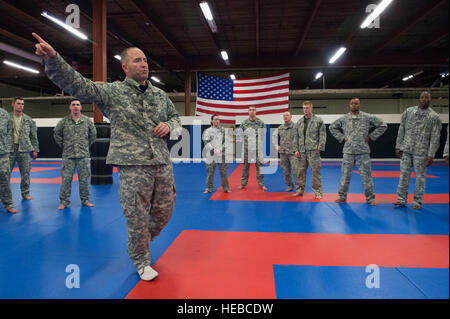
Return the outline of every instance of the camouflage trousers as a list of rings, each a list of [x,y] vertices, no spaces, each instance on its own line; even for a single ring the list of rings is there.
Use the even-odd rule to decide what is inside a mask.
[[[341,199],[346,199],[353,170],[354,165],[356,164],[358,168],[363,186],[367,203],[375,199],[374,188],[371,171],[371,163],[370,154],[343,154],[343,158],[341,172],[341,177],[338,194]]]
[[[227,177],[228,169],[228,164],[223,162],[223,160],[220,164],[213,161],[212,162],[208,164],[209,163],[206,164],[207,174],[206,183],[206,187],[205,191],[209,191],[210,193],[213,189],[213,185],[214,175],[216,169],[216,165],[218,165],[221,179],[221,184],[223,191],[228,191],[230,189]]]
[[[79,193],[81,201],[83,205],[89,202],[90,193],[89,188],[89,180],[91,171],[90,166],[90,158],[63,158],[62,161],[61,171],[62,181],[60,192],[60,202],[66,206],[70,205],[70,199],[73,176],[76,168],[78,174],[79,186]]]
[[[167,165],[137,166],[118,166],[119,178],[120,183],[119,190],[119,194],[122,211],[126,220],[127,228],[128,254],[137,269],[147,266],[151,263],[149,250],[150,246],[150,241],[160,234],[171,218],[175,203],[176,195],[172,164]]]
[[[299,176],[299,162],[298,158],[296,158],[294,154],[292,154],[280,153],[280,165],[283,171],[283,175],[285,183],[289,188],[293,188],[294,186],[293,180],[292,177],[292,173],[293,173],[295,181],[296,188],[298,189],[300,183]]]
[[[0,200],[2,201],[3,205],[6,210],[13,208],[12,195],[10,184],[10,160],[9,153],[0,154]]]
[[[313,150],[314,151],[308,151],[300,154],[299,164],[300,168],[299,169],[299,182],[297,186],[296,193],[304,193],[306,181],[307,170],[308,166],[310,166],[312,177],[312,188],[316,196],[318,195],[322,195],[322,179],[320,169],[321,171],[321,160],[320,155],[317,151]]]
[[[264,186],[264,176],[262,173],[262,169],[263,163],[260,158],[262,156],[254,156],[257,158],[254,158],[250,157],[248,152],[249,151],[245,150],[244,151],[243,158],[244,156],[243,164],[241,180],[241,184],[242,186],[246,186],[248,182],[249,176],[250,162],[255,163],[256,169],[256,174],[257,182],[259,186]],[[258,154],[258,151],[256,151],[255,154]]]
[[[21,179],[20,188],[22,197],[24,198],[30,195],[30,180],[31,162],[31,158],[29,152],[19,152],[18,149],[19,145],[14,143],[14,152],[10,153],[10,170],[12,171],[16,162],[18,163]]]
[[[409,184],[412,167],[414,167],[415,177],[415,183],[413,204],[421,206],[422,204],[422,199],[425,192],[426,173],[427,169],[425,162],[426,156],[416,156],[409,153],[404,152],[401,159],[400,164],[400,170],[401,170],[397,192],[398,198],[398,202],[406,205],[407,201],[408,195]]]

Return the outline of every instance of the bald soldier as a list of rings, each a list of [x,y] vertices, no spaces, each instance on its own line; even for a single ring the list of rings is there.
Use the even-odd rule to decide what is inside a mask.
[[[78,99],[96,104],[100,110],[111,121],[111,138],[106,163],[119,167],[119,194],[122,210],[127,223],[128,253],[141,279],[147,281],[155,279],[159,274],[151,267],[149,248],[151,242],[168,223],[174,207],[176,195],[172,165],[166,139],[169,133],[181,125],[179,117],[173,104],[165,92],[151,85],[148,79],[149,71],[146,55],[138,48],[126,48],[121,55],[122,68],[126,76],[125,80],[111,83],[95,83],[75,71],[51,46],[35,33],[33,35],[38,41],[35,54],[44,59],[46,72],[50,80],[63,90]]]
[[[339,197],[335,202],[340,203],[347,201],[346,200],[354,165],[357,165],[361,178],[366,198],[367,203],[373,206],[376,205],[375,198],[374,187],[372,177],[369,141],[378,139],[387,129],[387,125],[379,118],[371,114],[360,111],[361,103],[357,97],[350,100],[350,112],[339,118],[330,125],[329,129],[331,133],[340,143],[344,142],[342,166],[341,169],[341,178],[338,191]]]
[[[419,105],[410,107],[404,111],[402,115],[397,137],[395,151],[397,157],[401,158],[400,163],[400,168],[401,172],[397,192],[397,200],[393,205],[400,206],[406,206],[408,194],[410,174],[414,166],[415,177],[415,184],[413,204],[413,209],[420,209],[422,206],[422,199],[425,191],[426,173],[427,167],[432,164],[436,152],[439,146],[440,140],[441,121],[438,114],[430,108],[431,96],[430,92],[422,92],[419,101]]]
[[[298,153],[298,148],[296,135],[297,135],[296,125],[292,121],[292,117],[290,112],[285,112],[283,115],[283,119],[284,123],[278,127],[278,130],[272,136],[272,144],[277,145],[277,149],[280,154],[280,165],[282,169],[285,183],[288,187],[285,191],[291,191],[294,189],[294,185],[292,177],[292,172],[294,175],[295,182],[297,189],[299,184],[298,176],[299,170],[299,165],[298,160],[295,154]]]
[[[302,105],[304,116],[297,121],[297,135],[299,152],[295,154],[299,159],[300,166],[299,173],[299,184],[296,191],[296,195],[299,196],[303,195],[305,189],[307,169],[310,165],[312,176],[312,188],[316,199],[321,199],[323,195],[322,190],[322,180],[320,171],[321,167],[321,163],[320,152],[325,150],[326,138],[326,128],[323,120],[319,117],[313,114],[313,104],[309,101],[305,101]]]

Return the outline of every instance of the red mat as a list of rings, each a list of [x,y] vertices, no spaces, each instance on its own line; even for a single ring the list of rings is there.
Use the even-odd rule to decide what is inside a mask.
[[[383,267],[404,267],[449,268],[449,235],[397,235],[277,233],[207,231],[183,231],[153,266],[160,276],[152,282],[140,281],[132,291],[127,295],[127,299],[139,298],[170,299],[272,299],[276,298],[273,268],[273,264],[286,265],[333,266],[352,266],[365,267],[371,263]]]
[[[263,191],[257,186],[256,177],[256,169],[253,163],[250,166],[249,183],[245,189],[239,190],[238,187],[240,183],[242,171],[242,165],[240,163],[228,178],[232,193],[223,193],[221,186],[210,198],[210,200],[252,201],[276,201],[299,202],[325,202],[332,203],[340,196],[336,193],[324,193],[321,200],[316,200],[313,193],[306,193],[302,196],[293,196],[293,192],[270,192],[270,185],[268,185],[269,191]],[[444,194],[424,194],[423,203],[449,203],[449,193]],[[397,201],[397,194],[377,194],[375,199],[377,203],[392,203]],[[347,199],[347,203],[366,203],[366,199],[364,194],[348,194]],[[408,202],[412,203],[414,194],[408,194]],[[401,173],[399,172],[391,172],[394,173]]]

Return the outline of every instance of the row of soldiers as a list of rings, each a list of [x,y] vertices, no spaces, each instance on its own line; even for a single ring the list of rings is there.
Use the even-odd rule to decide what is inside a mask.
[[[394,205],[404,207],[407,202],[409,182],[412,169],[414,168],[416,179],[413,204],[413,209],[421,209],[425,187],[426,168],[432,163],[440,142],[441,121],[438,114],[430,108],[431,96],[430,92],[422,92],[419,99],[419,105],[410,107],[402,113],[395,149],[395,155],[400,158],[400,168],[401,172],[397,192],[397,200]],[[309,100],[303,103],[303,115],[297,123],[293,123],[290,111],[283,114],[283,124],[279,126],[272,140],[280,154],[280,163],[288,192],[294,190],[293,174],[295,182],[295,196],[302,196],[305,190],[306,174],[309,165],[312,175],[312,187],[316,199],[321,199],[323,195],[322,191],[321,162],[320,152],[325,151],[326,139],[326,127],[323,120],[313,113],[313,105]],[[360,173],[367,204],[376,205],[371,169],[371,163],[369,141],[375,141],[386,131],[387,125],[377,116],[360,111],[361,103],[358,98],[352,98],[349,104],[350,112],[335,120],[329,127],[330,132],[339,143],[344,143],[342,164],[337,203],[346,202],[353,168],[356,164]],[[255,162],[257,183],[261,189],[266,190],[262,172],[263,158],[261,150],[261,133],[265,128],[264,122],[256,116],[256,107],[250,106],[248,110],[249,118],[243,121],[239,129],[244,133],[244,150],[243,165],[240,189],[245,188],[248,182],[249,170],[249,154],[256,154]],[[223,192],[230,192],[227,176],[228,165],[223,158],[225,129],[219,126],[220,120],[218,114],[211,117],[211,126],[203,134],[206,149],[212,152],[216,159],[207,162],[207,176],[205,193],[212,192],[215,167],[219,165]],[[448,164],[449,142],[447,127],[447,139],[444,151],[444,158]],[[249,131],[253,134],[245,133]]]
[[[32,200],[30,190],[31,152],[33,160],[37,158],[39,149],[36,124],[31,117],[24,113],[24,99],[20,97],[14,97],[12,103],[13,112],[9,113],[0,107],[0,198],[6,211],[10,213],[15,213],[19,211],[14,208],[10,184],[10,174],[16,163],[18,164],[21,180],[20,186],[22,198],[26,200]],[[73,176],[76,168],[78,174],[80,198],[83,206],[95,206],[89,200],[90,157],[89,148],[95,140],[97,132],[93,122],[87,117],[81,113],[82,107],[80,100],[74,99],[69,104],[70,114],[59,121],[54,130],[54,138],[57,144],[62,150],[62,160],[61,173],[62,181],[60,191],[60,201],[59,210],[66,208],[70,203],[70,198]]]

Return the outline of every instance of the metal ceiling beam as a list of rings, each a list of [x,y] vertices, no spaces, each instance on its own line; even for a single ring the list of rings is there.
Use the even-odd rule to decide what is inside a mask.
[[[241,55],[234,58],[230,66],[227,66],[218,60],[216,56],[199,56],[187,61],[192,71],[236,70],[273,69],[284,69],[321,68],[325,70],[329,68],[373,67],[432,66],[447,66],[448,62],[448,57],[446,53],[438,52],[416,55],[410,55],[404,52],[397,52],[390,54],[379,55],[367,60],[368,52],[356,52],[341,59],[338,64],[330,66],[323,58],[315,54],[303,54],[298,57],[290,55],[276,55],[255,57],[254,55]],[[178,60],[168,57],[165,61],[167,66],[174,70],[184,70],[184,65],[180,64]]]
[[[160,35],[175,51],[180,57],[185,58],[185,56],[180,47],[174,39],[172,35],[169,35],[165,30],[169,30],[156,16],[151,14],[147,6],[142,3],[142,1],[134,0],[130,0],[130,2],[135,9],[141,14],[141,16],[145,18]]]
[[[259,0],[255,0],[255,26],[256,24],[255,31],[255,42],[256,56],[259,57],[260,51],[260,11]]]
[[[425,6],[419,10],[404,24],[398,28],[388,36],[386,40],[385,40],[379,45],[377,47],[373,52],[375,54],[382,50],[384,48],[391,43],[396,39],[404,32],[416,24],[417,22],[425,17],[433,11],[443,0],[433,0]]]
[[[302,47],[311,27],[313,21],[317,13],[319,7],[321,3],[321,0],[316,0],[314,7],[311,14],[310,13],[309,18],[305,28],[304,28],[303,32],[301,36],[298,44],[295,51],[294,56],[297,56],[299,53]]]
[[[422,45],[419,45],[419,47],[413,50],[411,54],[415,54],[431,46],[437,42],[447,37],[448,37],[449,32],[448,25],[447,28],[444,30],[443,30],[435,35],[428,41]]]

